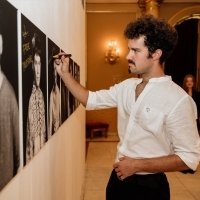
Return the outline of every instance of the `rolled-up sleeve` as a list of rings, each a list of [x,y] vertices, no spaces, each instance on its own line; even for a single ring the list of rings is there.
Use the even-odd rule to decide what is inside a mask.
[[[89,91],[89,94],[86,107],[86,110],[94,110],[96,106],[97,102],[96,104],[96,92],[93,92]]]
[[[168,117],[167,122],[167,131],[171,140],[174,151],[175,154],[179,156],[188,167],[193,170],[196,170],[200,160],[200,140],[197,128],[196,121],[196,106],[192,99],[189,97],[185,97],[177,103],[177,105]],[[187,107],[187,114],[185,111],[185,107]]]
[[[118,92],[117,91],[119,86],[116,85],[112,87],[111,86],[109,90],[100,90],[95,92],[89,91],[89,94],[86,107],[86,110],[104,109],[108,108],[112,108],[117,106],[117,96]]]

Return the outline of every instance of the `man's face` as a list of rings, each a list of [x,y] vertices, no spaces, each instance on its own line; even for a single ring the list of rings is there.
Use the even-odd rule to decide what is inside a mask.
[[[149,54],[148,49],[144,44],[144,37],[141,37],[137,39],[130,39],[128,40],[128,44],[129,52],[126,58],[128,60],[129,64],[129,71],[132,73],[136,74],[140,74],[149,73],[152,65],[151,58],[148,58]]]
[[[0,35],[0,56],[2,54],[3,50],[3,39],[1,33]]]
[[[39,55],[37,54],[35,54],[33,62],[33,67],[35,78],[35,83],[38,88],[40,85],[41,70],[41,60]]]

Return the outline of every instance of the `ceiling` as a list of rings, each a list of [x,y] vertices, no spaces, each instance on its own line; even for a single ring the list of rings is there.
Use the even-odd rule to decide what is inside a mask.
[[[86,0],[86,3],[136,3],[139,1],[137,0]],[[165,0],[162,2],[167,3],[200,3],[200,0]]]

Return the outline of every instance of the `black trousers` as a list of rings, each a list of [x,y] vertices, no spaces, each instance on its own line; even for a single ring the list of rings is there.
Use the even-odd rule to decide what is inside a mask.
[[[113,170],[110,177],[106,190],[106,200],[170,200],[170,193],[169,184],[166,175],[163,173],[154,174],[142,175],[137,175],[135,174],[129,177],[128,177],[122,181],[118,178],[115,171]]]

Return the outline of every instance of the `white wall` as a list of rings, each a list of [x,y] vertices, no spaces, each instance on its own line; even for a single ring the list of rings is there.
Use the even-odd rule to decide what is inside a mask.
[[[32,160],[24,167],[20,171],[6,186],[0,193],[0,200],[67,200],[79,200],[81,195],[82,186],[84,178],[85,162],[85,110],[83,106],[79,106],[76,111],[72,114]],[[80,67],[81,80],[81,84],[85,86],[85,11],[82,6],[81,0],[9,0],[9,2],[31,21],[55,43],[66,52],[72,54],[72,59],[77,62]]]

